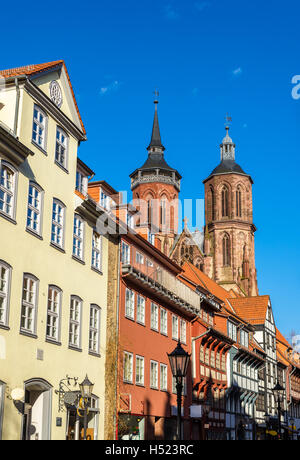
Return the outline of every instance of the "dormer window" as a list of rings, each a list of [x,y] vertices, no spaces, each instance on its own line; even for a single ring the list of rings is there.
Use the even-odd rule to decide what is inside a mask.
[[[240,333],[240,344],[245,347],[248,348],[249,344],[249,333],[247,331],[243,330],[241,330]]]
[[[230,321],[228,321],[228,335],[232,340],[236,341],[237,339],[237,328],[235,324],[234,324]]]

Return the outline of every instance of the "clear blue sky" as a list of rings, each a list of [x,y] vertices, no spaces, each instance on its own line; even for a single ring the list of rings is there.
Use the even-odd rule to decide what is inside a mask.
[[[219,145],[224,135],[224,116],[228,111],[233,119],[231,135],[237,146],[236,160],[254,179],[254,220],[258,230],[256,234],[256,258],[260,294],[271,294],[277,325],[286,336],[294,328],[300,335],[299,224],[300,101],[292,98],[292,76],[300,74],[299,1],[185,0],[104,0],[79,2],[75,0],[50,4],[21,2],[1,5],[1,69],[62,59],[66,61],[89,139],[80,148],[79,155],[97,174],[96,178],[106,180],[119,190],[129,189],[129,174],[144,162],[153,120],[153,90],[158,87],[160,93],[159,118],[167,161],[183,175],[181,198],[203,198],[203,180],[219,162]]]

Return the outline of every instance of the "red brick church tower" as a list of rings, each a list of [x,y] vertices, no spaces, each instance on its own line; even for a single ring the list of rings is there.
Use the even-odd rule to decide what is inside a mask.
[[[165,147],[162,145],[159,126],[157,109],[158,101],[154,100],[155,109],[151,140],[148,149],[148,158],[144,164],[130,175],[131,181],[131,188],[133,195],[133,204],[139,211],[139,216],[135,226],[137,231],[149,239],[152,243],[166,254],[168,254],[174,242],[178,229],[178,195],[180,188],[181,175],[167,164],[164,157]]]
[[[253,182],[250,176],[244,172],[240,166],[235,162],[235,145],[229,135],[229,126],[226,126],[226,135],[221,145],[221,162],[204,181],[205,187],[205,235],[204,239],[205,271],[207,275],[228,290],[240,287],[247,297],[258,295],[255,261],[254,236],[256,228],[253,222],[252,187]]]

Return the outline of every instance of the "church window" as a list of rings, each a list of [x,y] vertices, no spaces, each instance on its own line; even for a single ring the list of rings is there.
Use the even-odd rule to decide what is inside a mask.
[[[242,194],[241,189],[239,186],[236,191],[236,213],[237,217],[242,217]]]
[[[230,239],[228,235],[226,233],[223,238],[222,244],[223,254],[223,266],[230,266]]]
[[[228,217],[229,215],[229,201],[228,203],[229,198],[229,194],[228,190],[226,186],[224,186],[222,190],[222,217]]]

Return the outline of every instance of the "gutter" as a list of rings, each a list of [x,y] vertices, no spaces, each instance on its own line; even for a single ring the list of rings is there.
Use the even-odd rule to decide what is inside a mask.
[[[115,431],[114,429],[115,435],[115,440],[117,440],[117,432],[118,428],[117,424],[118,418],[118,381],[119,371],[118,367],[119,359],[119,342],[120,344],[119,338],[120,340],[119,333],[119,318],[120,296],[120,260],[121,244],[121,240],[119,237],[118,248],[118,258],[117,281],[117,303],[116,307],[117,313],[116,311],[117,316],[116,327],[117,351],[116,349],[117,359],[117,361],[115,369],[115,377],[116,381],[115,392],[115,397],[116,405],[115,403],[114,423]]]

